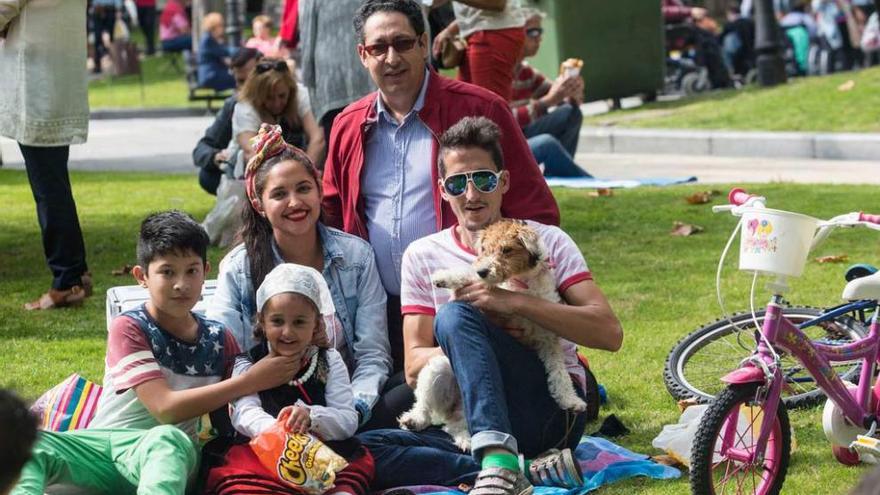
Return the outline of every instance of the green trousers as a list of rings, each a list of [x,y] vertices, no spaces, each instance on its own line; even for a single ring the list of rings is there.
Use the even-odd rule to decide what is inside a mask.
[[[52,432],[41,432],[31,460],[23,468],[20,480],[10,495],[43,495],[45,487],[53,484],[74,485],[96,493],[121,494],[181,495],[185,493],[188,479],[197,471],[199,451],[190,438],[175,426],[163,425],[147,430],[119,429],[86,429],[60,433]]]

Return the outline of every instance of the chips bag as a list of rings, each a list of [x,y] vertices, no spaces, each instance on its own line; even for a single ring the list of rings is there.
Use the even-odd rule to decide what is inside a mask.
[[[347,466],[346,460],[328,447],[312,434],[297,434],[288,432],[282,423],[278,422],[270,428],[251,440],[250,445],[263,466],[278,476],[279,480],[310,495],[319,495],[334,487],[336,473]]]

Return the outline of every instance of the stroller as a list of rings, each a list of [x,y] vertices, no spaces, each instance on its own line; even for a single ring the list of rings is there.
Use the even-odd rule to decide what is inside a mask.
[[[713,89],[731,87],[732,83],[729,71],[724,62],[718,42],[712,34],[704,31],[689,23],[666,25],[666,93],[679,92],[689,95],[700,93]]]

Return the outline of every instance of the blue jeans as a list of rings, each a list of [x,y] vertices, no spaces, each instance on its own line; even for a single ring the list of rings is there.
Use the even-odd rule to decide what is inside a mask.
[[[593,176],[585,171],[574,162],[571,155],[567,152],[556,138],[549,134],[541,134],[536,136],[528,138],[527,142],[531,151],[535,158],[537,163],[544,164],[543,176],[547,177],[584,177],[589,178]]]
[[[578,106],[567,103],[562,103],[551,112],[537,119],[523,128],[523,133],[527,139],[541,134],[549,134],[556,138],[570,156],[575,156],[583,117]]]
[[[444,432],[434,429],[418,432],[395,430],[377,430],[357,436],[373,454],[376,467],[376,488],[429,483],[449,486],[472,481],[478,471],[480,454],[484,448],[499,447],[533,457],[551,448],[574,448],[582,435],[586,422],[586,415],[561,410],[549,393],[543,365],[535,352],[521,344],[506,332],[489,321],[482,312],[467,303],[451,302],[439,307],[434,324],[434,336],[450,361],[461,389],[465,414],[472,437],[473,457],[462,453]]]

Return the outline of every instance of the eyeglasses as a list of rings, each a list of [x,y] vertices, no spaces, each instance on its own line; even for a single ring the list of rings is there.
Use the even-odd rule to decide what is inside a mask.
[[[451,175],[445,178],[443,182],[444,188],[449,195],[453,197],[459,196],[465,193],[468,182],[471,182],[477,190],[483,193],[491,193],[497,188],[502,171],[497,172],[489,170],[479,170],[475,171]]]
[[[538,38],[542,36],[543,32],[543,28],[530,28],[525,31],[526,36],[530,38]]]
[[[272,70],[283,72],[288,70],[288,66],[285,61],[280,60],[275,61],[266,61],[260,62],[256,65],[255,70],[256,74],[261,74],[266,72]]]
[[[363,45],[368,54],[374,57],[380,57],[385,55],[390,47],[393,47],[396,52],[401,53],[407,52],[413,48],[418,40],[418,38],[399,38],[390,43],[391,44],[382,42],[369,45]]]

